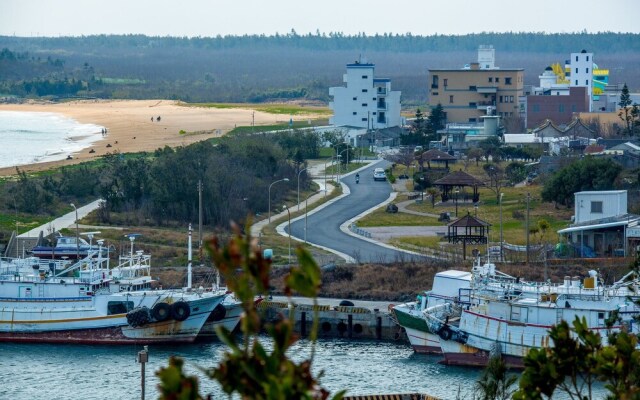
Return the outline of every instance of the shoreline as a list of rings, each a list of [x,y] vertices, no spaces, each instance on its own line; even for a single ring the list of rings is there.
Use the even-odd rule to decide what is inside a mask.
[[[209,108],[181,106],[179,101],[153,99],[155,100],[80,100],[62,103],[53,103],[33,102],[21,104],[0,104],[0,111],[45,112],[56,113],[72,118],[80,123],[104,126],[107,130],[107,134],[78,151],[69,154],[74,158],[21,165],[17,167],[24,172],[37,172],[61,166],[77,164],[81,162],[97,159],[109,153],[151,152],[166,146],[175,147],[188,145],[199,141],[222,136],[237,126],[248,126],[255,120],[255,125],[276,124],[286,118],[282,115],[272,114],[247,108]],[[0,176],[16,176],[16,166],[0,168]],[[291,117],[295,120],[306,120],[309,116],[300,115]],[[186,135],[179,132],[185,131]]]

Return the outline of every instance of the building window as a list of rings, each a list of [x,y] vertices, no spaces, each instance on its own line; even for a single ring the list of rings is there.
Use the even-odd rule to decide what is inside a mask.
[[[376,97],[373,97],[372,100],[375,101],[376,101]]]
[[[357,115],[357,111],[356,113],[355,111],[351,114],[356,115]]]
[[[366,75],[362,75],[362,79],[366,79],[369,77]]]
[[[575,73],[578,74],[578,68],[576,67],[575,69]]]
[[[477,91],[477,87],[475,86],[469,86],[469,90],[472,91]]]
[[[376,112],[372,112],[373,116],[374,115],[378,114]]]
[[[432,75],[432,83],[431,88],[438,88],[439,80],[439,79],[438,75],[434,75],[433,77]]]
[[[559,104],[559,109],[557,110],[561,113],[564,113],[565,109],[564,104]]]
[[[362,103],[362,107],[367,107],[368,105],[368,103]]]
[[[368,89],[362,89],[362,91],[363,93],[368,92]]]
[[[454,103],[454,95],[450,95],[449,98],[449,103]]]
[[[510,101],[508,102],[513,103],[514,101],[514,96],[510,96]]]
[[[500,82],[499,78],[500,79],[499,77],[495,77],[495,82],[498,83]]]
[[[585,84],[588,88],[589,84],[589,80],[585,80]]]
[[[443,79],[443,83],[446,88],[448,85],[448,79],[444,78],[446,79]]]
[[[505,85],[511,85],[512,79],[511,77],[505,77]]]
[[[571,106],[572,112],[577,112],[577,108],[575,104],[574,104]]]
[[[591,213],[600,213],[600,215],[603,211],[603,202],[601,201],[591,201]]]
[[[588,75],[589,71],[589,68],[586,68],[586,72]]]
[[[575,86],[578,86],[578,81],[576,78],[575,82]]]
[[[433,97],[434,96],[438,96],[440,94],[437,92],[432,92]]]
[[[476,118],[469,118],[468,122],[473,123],[477,122],[476,121]]]
[[[589,61],[589,56],[586,56],[586,61]]]
[[[533,107],[533,112],[540,112],[540,105],[538,104],[534,104]]]
[[[473,102],[470,102],[469,104],[469,108],[475,108],[477,107],[477,103]]]
[[[503,96],[501,96],[503,95],[499,96],[499,102],[502,103],[503,103]]]
[[[357,97],[353,97],[353,100],[356,101],[357,101]]]
[[[361,120],[365,122],[367,121],[367,118],[362,118]]]
[[[488,80],[489,83],[492,83],[493,81],[493,77],[489,77]]]
[[[576,56],[576,61],[575,59],[576,62],[579,61],[579,56]]]

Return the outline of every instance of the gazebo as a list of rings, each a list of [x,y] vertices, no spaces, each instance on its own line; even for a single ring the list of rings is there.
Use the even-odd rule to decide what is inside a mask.
[[[418,158],[422,166],[425,161],[427,163],[428,169],[431,169],[431,162],[438,163],[445,163],[445,168],[449,169],[449,162],[453,162],[457,161],[456,157],[444,152],[437,149],[431,149],[421,154],[422,155]]]
[[[442,194],[442,201],[445,202],[451,198],[455,188],[469,187],[473,187],[473,194],[472,201],[475,203],[479,201],[478,186],[484,186],[483,182],[471,175],[460,170],[461,171],[455,171],[440,179],[434,182],[434,186],[440,186]]]
[[[472,244],[486,244],[488,240],[490,224],[487,222],[470,215],[468,211],[468,214],[448,224],[448,232],[447,234],[448,242],[454,244],[459,243],[463,243],[463,259],[466,259],[466,247],[467,243]]]

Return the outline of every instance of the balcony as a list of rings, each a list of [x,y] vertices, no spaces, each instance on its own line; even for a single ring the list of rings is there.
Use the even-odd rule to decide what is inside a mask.
[[[377,102],[377,109],[380,110],[387,110],[387,103],[385,102]]]
[[[378,87],[377,90],[377,94],[380,95],[386,95],[387,93],[387,92],[386,88]]]
[[[497,87],[490,86],[492,87],[476,87],[476,91],[479,93],[484,94],[488,94],[497,93]]]
[[[486,107],[491,106],[495,106],[495,102],[491,101],[479,101],[481,102],[476,102],[478,110],[479,109],[486,109]]]

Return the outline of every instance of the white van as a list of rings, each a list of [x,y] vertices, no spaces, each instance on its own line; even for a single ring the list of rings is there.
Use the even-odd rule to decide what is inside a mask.
[[[380,180],[384,181],[386,180],[386,176],[385,172],[383,168],[375,168],[374,171],[373,175],[374,181]]]

